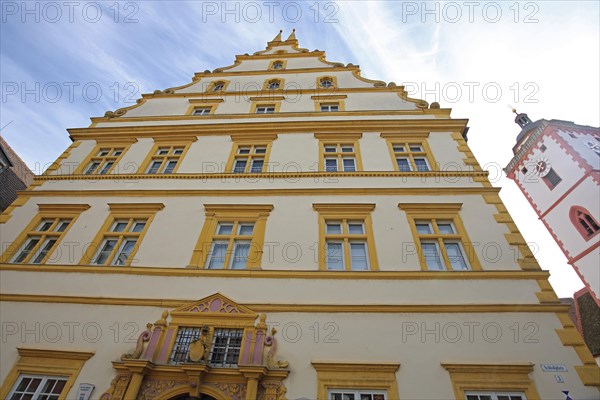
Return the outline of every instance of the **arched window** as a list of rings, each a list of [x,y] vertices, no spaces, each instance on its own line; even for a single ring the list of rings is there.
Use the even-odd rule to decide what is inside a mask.
[[[333,79],[329,77],[325,77],[320,80],[320,86],[324,88],[329,88],[333,86],[334,86],[334,84]]]
[[[215,92],[222,91],[225,87],[225,82],[221,81],[217,81],[213,83],[213,84],[210,91]]]
[[[271,90],[279,89],[280,87],[280,80],[276,79],[275,79],[268,81],[268,89]]]
[[[572,206],[570,210],[569,215],[571,221],[574,225],[578,231],[584,238],[587,241],[593,237],[600,232],[600,226],[593,216],[585,208],[578,206]]]
[[[276,70],[282,69],[284,65],[282,61],[278,60],[274,62],[273,61],[272,68]]]

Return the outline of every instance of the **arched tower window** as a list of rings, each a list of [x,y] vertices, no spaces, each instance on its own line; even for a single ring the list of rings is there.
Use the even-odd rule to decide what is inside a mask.
[[[600,232],[600,226],[593,216],[589,212],[588,210],[582,207],[578,206],[572,206],[570,210],[569,215],[571,221],[574,225],[578,231],[584,238],[587,241],[593,237]]]

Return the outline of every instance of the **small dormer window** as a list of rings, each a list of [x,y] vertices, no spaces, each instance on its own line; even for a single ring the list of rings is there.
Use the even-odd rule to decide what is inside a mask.
[[[216,92],[221,91],[224,89],[225,85],[225,83],[221,81],[218,81],[214,83],[212,88],[212,92]]]
[[[320,81],[320,86],[324,88],[330,88],[334,86],[333,79],[328,77],[324,78],[323,77]]]
[[[275,61],[272,66],[273,69],[278,70],[283,69],[283,62],[281,61]]]
[[[268,89],[271,90],[279,89],[280,87],[280,81],[276,79],[269,81],[268,85]]]

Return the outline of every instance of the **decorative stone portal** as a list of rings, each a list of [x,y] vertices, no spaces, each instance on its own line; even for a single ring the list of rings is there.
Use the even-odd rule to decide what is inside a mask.
[[[161,317],[153,324],[147,324],[147,330],[140,335],[134,351],[122,355],[120,360],[112,363],[117,373],[108,390],[102,394],[99,400],[286,400],[287,389],[283,383],[289,373],[288,362],[275,359],[276,348],[275,329],[267,332],[266,315],[256,313],[218,293],[206,298],[170,311],[164,311]]]

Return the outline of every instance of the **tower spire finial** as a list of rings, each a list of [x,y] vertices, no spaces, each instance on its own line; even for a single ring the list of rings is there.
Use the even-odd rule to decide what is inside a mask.
[[[292,40],[296,40],[295,31],[295,30],[294,28],[292,32],[287,39],[287,41]]]
[[[278,34],[276,36],[272,41],[274,42],[277,41],[281,41],[281,35],[283,31],[284,30],[280,30]]]

